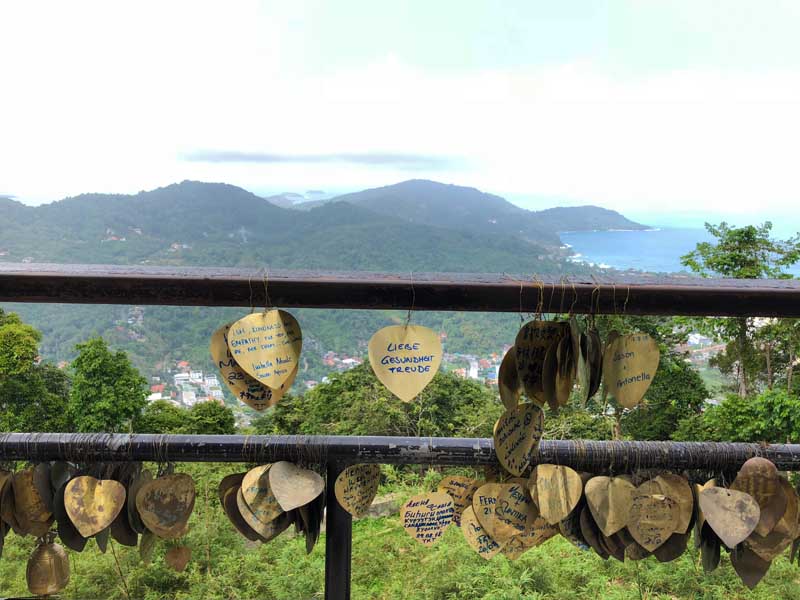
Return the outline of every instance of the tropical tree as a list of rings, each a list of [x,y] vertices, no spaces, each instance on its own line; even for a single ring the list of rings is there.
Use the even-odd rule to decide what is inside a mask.
[[[137,433],[147,433],[172,434],[183,433],[189,418],[188,411],[166,400],[156,400],[146,404],[141,413],[134,418],[133,427]]]
[[[188,412],[188,420],[185,426],[185,433],[215,435],[234,434],[236,430],[235,418],[232,409],[215,401],[211,400],[210,401],[200,402],[192,406]]]
[[[76,346],[78,355],[71,365],[73,372],[72,385],[69,397],[68,413],[76,430],[82,432],[96,432],[100,431],[117,432],[131,427],[131,420],[140,413],[146,403],[146,380],[132,365],[126,354],[121,351],[111,352],[103,338],[94,338]]]
[[[771,237],[772,224],[768,222],[755,226],[734,227],[724,222],[718,225],[705,224],[707,231],[716,238],[715,242],[699,242],[695,249],[682,257],[682,263],[696,273],[704,277],[742,278],[747,279],[772,278],[791,278],[785,269],[800,260],[800,236],[795,236],[787,240],[776,240]],[[724,352],[714,363],[724,372],[736,373],[740,397],[746,397],[754,381],[762,371],[760,351],[754,340],[756,321],[750,317],[712,318],[696,321],[695,325],[703,332],[729,344]]]
[[[50,364],[39,362],[38,357],[38,345],[42,335],[34,328],[22,322],[18,315],[0,310],[0,431],[69,431],[70,425],[66,411],[69,386],[69,375]]]

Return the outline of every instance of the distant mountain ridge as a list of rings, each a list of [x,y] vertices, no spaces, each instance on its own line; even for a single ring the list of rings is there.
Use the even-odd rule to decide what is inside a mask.
[[[570,267],[557,248],[516,237],[498,236],[486,231],[447,229],[424,223],[408,221],[346,202],[329,203],[309,211],[284,210],[237,186],[187,181],[133,195],[86,194],[31,208],[11,200],[0,201],[0,239],[3,245],[0,260],[13,261],[137,264],[176,264],[218,266],[273,266],[277,268],[308,268],[342,270],[530,272],[559,273]]]
[[[531,241],[552,246],[560,245],[559,232],[613,229],[642,230],[649,227],[632,221],[615,211],[595,206],[560,207],[537,211],[530,211],[517,206],[499,196],[482,192],[477,189],[425,180],[410,180],[396,184],[338,196],[331,199],[307,202],[291,202],[286,194],[266,199],[294,209],[308,210],[326,203],[346,202],[382,214],[390,215],[414,223],[423,223],[446,228],[518,237]]]
[[[340,196],[304,211],[282,208],[237,186],[189,181],[131,195],[107,194],[84,194],[34,208],[9,199],[0,199],[0,261],[179,264],[221,266],[261,266],[267,264],[289,268],[318,268],[348,270],[387,270],[472,271],[561,273],[579,268],[566,262],[557,231],[607,228],[645,228],[612,211],[595,207],[558,208],[535,212],[517,207],[502,198],[475,189],[421,180],[412,181]]]

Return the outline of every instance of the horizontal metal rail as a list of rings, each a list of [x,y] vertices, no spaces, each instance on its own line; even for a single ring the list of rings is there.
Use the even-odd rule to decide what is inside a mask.
[[[79,462],[125,461],[188,462],[235,462],[262,463],[285,460],[307,463],[344,465],[358,463],[413,464],[448,466],[469,465],[478,466],[497,465],[493,440],[486,438],[425,438],[366,436],[284,436],[116,434],[35,433],[0,433],[0,460],[25,460],[29,461],[64,460]],[[593,472],[630,472],[640,469],[705,470],[737,470],[748,458],[762,456],[772,461],[781,470],[800,470],[800,444],[782,444],[766,445],[750,443],[542,440],[534,457],[535,463],[553,463]]]
[[[0,263],[0,302],[13,302],[219,306],[266,306],[268,293],[270,305],[285,307],[515,312],[562,312],[610,314],[713,316],[773,316],[800,317],[800,280],[747,280],[617,274],[602,276],[541,277],[536,275],[429,273],[396,274],[212,268]]]

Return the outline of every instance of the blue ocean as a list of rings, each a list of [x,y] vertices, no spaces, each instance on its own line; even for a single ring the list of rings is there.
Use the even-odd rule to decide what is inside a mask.
[[[609,231],[565,232],[560,234],[562,242],[570,247],[575,254],[574,260],[593,264],[597,266],[653,272],[675,273],[688,271],[681,263],[681,257],[693,250],[698,242],[708,241],[712,243],[715,239],[702,228],[659,228],[640,231]],[[796,265],[789,271],[796,275],[800,275],[800,265]]]

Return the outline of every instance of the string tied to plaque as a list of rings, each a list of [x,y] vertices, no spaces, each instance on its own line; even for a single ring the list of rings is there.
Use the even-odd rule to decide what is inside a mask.
[[[172,474],[174,471],[174,464],[169,461],[167,438],[167,434],[160,434],[154,443],[157,466],[157,477]]]
[[[593,329],[596,325],[596,315],[600,312],[601,294],[601,288],[599,282],[593,273],[591,277],[594,284],[590,299],[590,323]]]
[[[267,266],[264,273],[263,278],[264,291],[265,301],[265,305],[264,312],[267,312],[273,308],[271,299],[269,293],[269,266]]]
[[[414,285],[413,270],[410,273],[410,288],[411,300],[405,321],[404,326],[406,328],[408,327],[411,321],[412,313],[415,307],[416,293]]]
[[[533,318],[537,320],[542,320],[544,311],[544,283],[535,273],[532,279],[533,283],[538,289],[539,293],[538,294],[537,303],[534,311]],[[553,295],[551,292],[550,299],[550,303],[552,305]],[[548,313],[550,310],[550,306],[548,306]]]
[[[564,307],[566,295],[566,280],[563,274],[560,278],[561,290],[561,296],[559,308],[559,315],[562,315],[564,312]]]
[[[570,280],[571,285],[573,293],[573,300],[571,305],[569,309],[569,316],[572,316],[578,301],[578,294],[576,286],[574,280]]]
[[[248,280],[249,298],[250,314],[253,314],[255,312],[254,301],[254,296],[252,284],[252,274],[248,274]]]
[[[625,315],[627,310],[628,303],[630,298],[630,293],[631,289],[629,284],[626,284],[626,295],[625,300],[623,306],[623,315]]]

